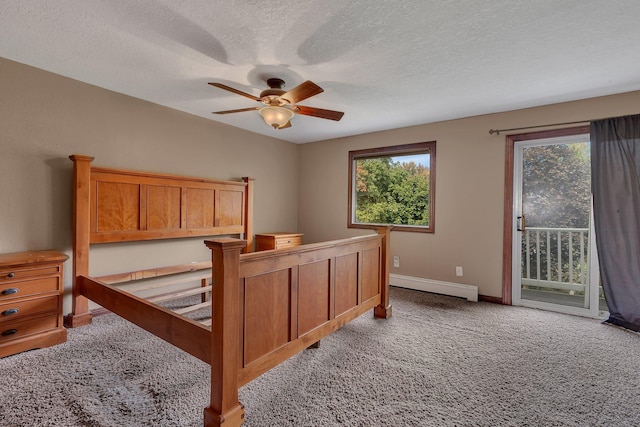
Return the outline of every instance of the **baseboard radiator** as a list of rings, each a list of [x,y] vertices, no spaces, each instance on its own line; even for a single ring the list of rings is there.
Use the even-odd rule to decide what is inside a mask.
[[[447,282],[401,275],[394,274],[390,274],[390,285],[398,287],[423,291],[458,297],[465,298],[469,301],[478,302],[478,290],[477,286]]]

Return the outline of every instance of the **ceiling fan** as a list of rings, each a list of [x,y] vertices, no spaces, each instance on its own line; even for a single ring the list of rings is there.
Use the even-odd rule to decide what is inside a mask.
[[[291,119],[296,113],[309,116],[338,121],[343,117],[343,112],[298,105],[299,102],[323,92],[324,90],[311,81],[306,81],[288,91],[284,91],[285,82],[278,78],[268,78],[267,83],[270,88],[261,92],[259,97],[250,94],[219,83],[208,83],[208,84],[248,98],[264,104],[263,106],[214,112],[213,114],[225,114],[257,110],[267,124],[275,129],[283,129],[291,127]]]

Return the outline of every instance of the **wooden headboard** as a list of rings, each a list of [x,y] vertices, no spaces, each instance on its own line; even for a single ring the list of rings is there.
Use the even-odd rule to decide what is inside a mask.
[[[69,158],[74,162],[73,183],[73,247],[74,259],[73,266],[74,288],[73,309],[67,320],[68,326],[77,326],[90,322],[87,300],[75,292],[75,278],[80,275],[88,275],[89,248],[91,244],[194,237],[199,236],[240,235],[248,242],[244,252],[250,251],[253,245],[253,179],[245,178],[241,181],[222,181],[155,173],[92,167],[93,156],[73,155]]]

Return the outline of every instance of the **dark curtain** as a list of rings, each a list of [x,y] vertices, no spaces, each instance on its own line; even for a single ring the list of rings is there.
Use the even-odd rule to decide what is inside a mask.
[[[591,137],[592,187],[594,206],[595,231],[602,283],[610,315],[607,322],[640,332],[640,115],[634,115],[591,122],[590,132]]]

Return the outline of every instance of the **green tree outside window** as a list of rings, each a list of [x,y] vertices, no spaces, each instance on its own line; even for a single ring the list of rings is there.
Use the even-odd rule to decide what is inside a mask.
[[[433,232],[434,218],[434,186],[435,142],[427,142],[400,146],[350,152],[351,187],[350,200],[351,214],[349,226],[355,228],[368,228],[374,225],[393,225],[395,230]]]

